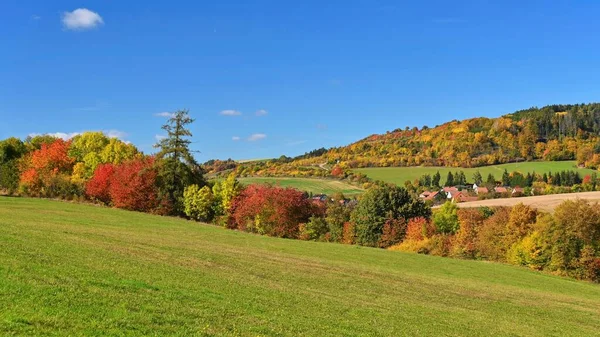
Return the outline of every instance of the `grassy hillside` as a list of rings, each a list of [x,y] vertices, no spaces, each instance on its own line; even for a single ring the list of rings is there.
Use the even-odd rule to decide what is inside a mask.
[[[526,269],[491,263],[457,260],[344,245],[298,241],[262,237],[182,220],[105,208],[34,199],[0,198],[0,335],[163,335],[298,336],[398,336],[402,335],[471,336],[593,336],[600,332],[600,286],[534,272]]]
[[[246,178],[239,178],[239,181],[244,184],[261,184],[268,183],[285,187],[292,187],[300,190],[317,194],[323,193],[329,195],[340,192],[346,195],[354,195],[364,192],[361,188],[338,180],[327,179],[280,177],[250,177]]]
[[[373,179],[394,183],[402,186],[406,180],[413,181],[425,174],[435,174],[438,170],[442,176],[441,183],[445,182],[447,173],[450,171],[455,172],[463,170],[469,182],[473,182],[473,175],[478,169],[485,180],[488,174],[493,174],[496,179],[500,180],[505,169],[509,172],[518,171],[524,174],[531,172],[541,173],[556,172],[566,170],[577,170],[582,177],[596,171],[589,169],[577,169],[576,161],[547,161],[545,162],[526,162],[487,166],[476,168],[459,168],[437,167],[399,167],[377,168],[367,168],[355,169],[354,171],[362,173]]]

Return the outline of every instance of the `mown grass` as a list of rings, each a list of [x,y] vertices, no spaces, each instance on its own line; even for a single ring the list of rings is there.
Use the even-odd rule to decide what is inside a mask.
[[[450,170],[454,173],[462,170],[465,174],[469,182],[473,182],[473,175],[478,169],[485,180],[490,172],[498,180],[500,180],[505,169],[510,173],[514,171],[520,172],[524,174],[535,172],[541,174],[551,172],[557,172],[567,170],[576,170],[583,177],[588,174],[595,172],[594,170],[577,168],[575,161],[547,161],[545,162],[526,162],[495,165],[476,168],[427,167],[399,167],[377,168],[367,168],[355,169],[354,171],[362,173],[373,179],[397,184],[403,186],[405,181],[410,180],[411,182],[426,174],[434,175],[438,170],[441,175],[441,183],[445,183],[447,174]]]
[[[257,236],[187,221],[113,209],[45,200],[0,197],[0,335],[45,336],[109,335],[114,336],[475,336],[594,336],[600,332],[600,286],[535,272],[522,268],[492,263],[457,260],[345,245],[288,240]]]
[[[355,195],[365,192],[361,188],[342,181],[331,179],[303,178],[291,177],[249,177],[245,178],[239,178],[239,181],[244,184],[265,184],[267,183],[284,187],[292,187],[300,190],[317,194],[325,194],[330,195],[336,193],[343,193],[346,195]]]

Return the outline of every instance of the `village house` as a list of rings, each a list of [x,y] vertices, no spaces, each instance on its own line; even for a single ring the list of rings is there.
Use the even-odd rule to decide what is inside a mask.
[[[495,189],[494,189],[496,193],[507,193],[509,192],[509,188],[507,187],[495,187]]]

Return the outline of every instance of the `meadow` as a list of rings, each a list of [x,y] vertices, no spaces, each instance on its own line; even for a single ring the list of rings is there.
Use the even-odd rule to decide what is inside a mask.
[[[144,336],[416,336],[432,335],[441,336],[593,336],[600,332],[600,286],[497,263],[450,259],[347,245],[279,239],[239,232],[179,219],[94,206],[39,199],[0,197],[0,335],[47,336],[81,335]]]
[[[302,191],[311,192],[314,194],[324,194],[331,195],[337,193],[342,193],[347,196],[350,196],[363,193],[365,191],[359,187],[342,181],[331,179],[306,178],[286,177],[248,177],[238,179],[241,183],[246,185],[253,184],[270,184],[285,187],[291,187]]]
[[[426,174],[432,175],[439,171],[441,175],[441,182],[445,183],[448,171],[455,173],[459,171],[464,172],[469,182],[473,182],[473,174],[478,170],[485,181],[489,173],[493,174],[496,179],[500,180],[505,169],[509,172],[517,171],[526,174],[535,172],[541,174],[551,172],[556,172],[568,170],[577,170],[580,174],[582,178],[586,175],[597,171],[589,169],[577,168],[576,161],[540,161],[538,162],[527,162],[513,163],[472,168],[434,167],[395,167],[373,168],[362,168],[353,170],[356,172],[362,173],[375,180],[381,180],[403,186],[405,181],[410,180],[411,182]]]

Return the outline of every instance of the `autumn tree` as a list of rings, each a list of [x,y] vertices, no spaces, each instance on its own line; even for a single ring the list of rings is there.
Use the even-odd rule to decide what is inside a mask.
[[[369,246],[377,246],[383,233],[384,225],[387,223],[391,225],[403,225],[410,219],[416,217],[422,217],[429,218],[431,214],[431,209],[424,204],[421,200],[413,197],[403,188],[396,186],[385,185],[371,188],[362,196],[357,206],[353,211],[351,215],[351,222],[355,224],[356,238],[358,244]]]
[[[315,213],[315,209],[312,203],[303,192],[296,189],[265,185],[249,185],[236,197],[232,201],[228,223],[228,227],[271,236],[289,238],[297,238],[299,233],[299,225],[307,222]]]
[[[156,183],[157,172],[154,163],[154,158],[150,157],[140,158],[127,161],[115,167],[110,183],[110,195],[112,203],[115,207],[138,211],[151,212],[157,211],[160,205]]]
[[[114,165],[110,164],[99,164],[96,168],[92,177],[86,184],[86,195],[93,200],[97,200],[102,202],[106,204],[110,204],[111,200],[111,183],[113,179],[113,176],[115,169]]]
[[[189,185],[195,184],[201,186],[205,184],[201,167],[195,160],[189,147],[191,143],[190,138],[192,135],[187,126],[195,121],[189,115],[188,110],[178,110],[173,115],[162,128],[167,133],[166,137],[160,140],[155,146],[160,151],[156,154],[158,170],[158,185],[161,196],[170,202],[175,213],[182,213],[183,209],[182,205],[184,188]]]
[[[450,201],[447,201],[434,213],[433,218],[433,222],[436,227],[438,233],[447,234],[453,234],[457,232],[460,226],[457,213],[458,211],[458,206],[454,203]]]
[[[32,151],[22,162],[20,181],[20,186],[23,192],[30,195],[47,197],[68,196],[78,192],[74,186],[70,183],[70,174],[72,170],[74,161],[68,154],[70,142],[56,137],[53,142],[49,143],[45,142],[41,144],[40,149]]]

